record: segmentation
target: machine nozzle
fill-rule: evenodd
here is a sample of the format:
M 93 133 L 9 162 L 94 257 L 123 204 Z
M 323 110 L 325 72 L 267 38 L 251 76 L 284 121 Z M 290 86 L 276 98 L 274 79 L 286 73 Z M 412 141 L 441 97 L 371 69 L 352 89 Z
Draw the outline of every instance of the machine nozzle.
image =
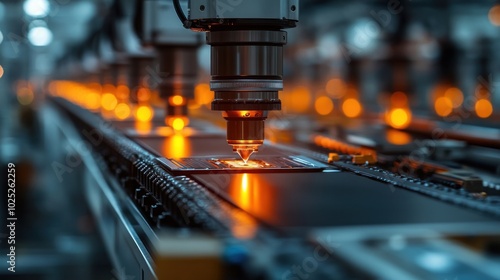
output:
M 250 157 L 253 153 L 257 151 L 257 149 L 247 148 L 240 148 L 242 149 L 237 149 L 236 151 L 241 158 L 244 161 L 245 165 L 248 161 Z
M 234 152 L 238 153 L 244 162 L 246 163 L 251 155 L 252 154 L 257 151 L 264 141 L 264 121 L 267 116 L 267 112 L 263 111 L 223 111 L 223 116 L 227 121 L 227 143 L 232 146 Z

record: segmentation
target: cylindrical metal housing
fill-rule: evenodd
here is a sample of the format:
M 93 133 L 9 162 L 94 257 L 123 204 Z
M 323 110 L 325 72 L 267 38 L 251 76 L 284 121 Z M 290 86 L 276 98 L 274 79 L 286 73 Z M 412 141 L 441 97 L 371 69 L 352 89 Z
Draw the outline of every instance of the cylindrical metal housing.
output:
M 286 32 L 273 30 L 225 30 L 221 31 L 214 31 L 207 33 L 207 43 L 211 45 L 211 88 L 215 93 L 215 98 L 212 104 L 212 109 L 225 111 L 236 110 L 278 110 L 282 107 L 277 92 L 283 88 L 282 76 L 283 70 L 283 46 L 286 42 Z
M 198 66 L 197 57 L 197 46 L 164 46 L 157 47 L 160 63 L 152 78 L 159 80 L 159 93 L 162 98 L 167 101 L 167 109 L 166 116 L 185 116 L 187 113 L 187 100 L 194 98 L 194 90 L 197 77 Z M 181 96 L 183 101 L 178 104 L 169 103 L 172 96 Z

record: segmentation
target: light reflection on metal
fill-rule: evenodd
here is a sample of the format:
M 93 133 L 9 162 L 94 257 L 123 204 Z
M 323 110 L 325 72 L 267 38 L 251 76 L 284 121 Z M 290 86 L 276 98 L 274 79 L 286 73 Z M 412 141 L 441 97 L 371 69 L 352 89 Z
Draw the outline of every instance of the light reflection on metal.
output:
M 149 134 L 151 131 L 152 126 L 151 122 L 145 122 L 137 121 L 134 123 L 134 127 L 137 133 L 141 135 Z
M 171 136 L 164 139 L 162 145 L 162 153 L 164 157 L 175 158 L 183 158 L 191 156 L 191 146 L 188 139 L 182 133 L 176 133 Z
M 274 212 L 272 208 L 274 204 L 273 202 L 276 198 L 272 187 L 266 184 L 266 182 L 257 174 L 243 173 L 241 174 L 235 174 L 230 183 L 228 193 L 231 199 L 242 209 L 258 217 L 269 219 L 274 219 L 271 216 Z M 244 224 L 241 224 L 231 230 L 236 237 L 243 238 L 250 238 L 254 236 L 258 227 L 253 220 L 246 219 Z

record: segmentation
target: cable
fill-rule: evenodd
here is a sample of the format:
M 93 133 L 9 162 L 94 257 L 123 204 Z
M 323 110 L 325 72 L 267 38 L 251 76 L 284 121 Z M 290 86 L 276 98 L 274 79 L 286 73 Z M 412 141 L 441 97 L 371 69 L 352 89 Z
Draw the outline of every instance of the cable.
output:
M 187 25 L 188 23 L 187 19 L 182 9 L 180 4 L 180 0 L 173 0 L 173 3 L 175 11 L 177 15 L 181 21 L 184 27 L 187 28 L 189 27 Z

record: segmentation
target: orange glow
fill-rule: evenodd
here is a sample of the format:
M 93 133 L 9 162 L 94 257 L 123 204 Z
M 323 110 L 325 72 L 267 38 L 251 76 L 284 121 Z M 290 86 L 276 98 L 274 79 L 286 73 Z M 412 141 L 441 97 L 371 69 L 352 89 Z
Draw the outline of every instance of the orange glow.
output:
M 115 115 L 118 119 L 123 120 L 129 117 L 131 112 L 130 109 L 130 107 L 125 103 L 121 103 L 117 105 L 114 111 Z
M 405 108 L 395 108 L 389 111 L 388 120 L 387 120 L 389 125 L 395 128 L 401 129 L 404 128 L 408 127 L 411 121 L 412 116 L 410 110 Z
M 321 96 L 317 98 L 315 102 L 315 108 L 318 114 L 322 115 L 326 115 L 330 114 L 333 110 L 334 109 L 334 105 L 332 101 L 329 97 L 325 96 Z
M 189 139 L 180 133 L 176 133 L 169 137 L 166 137 L 162 144 L 162 152 L 163 156 L 171 158 L 183 158 L 191 156 L 191 149 Z
M 395 92 L 391 95 L 390 100 L 391 106 L 398 107 L 407 107 L 408 101 L 408 99 L 405 93 L 398 91 L 399 92 Z
M 152 119 L 154 114 L 153 109 L 149 106 L 145 105 L 141 105 L 136 109 L 135 114 L 136 119 L 141 122 L 148 122 Z
M 230 185 L 230 191 L 229 193 L 232 199 L 244 210 L 258 210 L 257 200 L 259 199 L 259 186 L 255 178 L 252 174 L 244 173 L 242 174 L 236 174 Z M 231 230 L 235 237 L 244 239 L 248 239 L 254 237 L 257 229 L 257 225 L 253 219 L 247 214 L 243 212 L 235 212 L 235 217 L 238 222 L 234 224 Z
M 353 98 L 349 98 L 345 100 L 342 105 L 342 110 L 344 114 L 345 115 L 350 118 L 354 118 L 359 116 L 362 110 L 361 103 L 360 105 L 359 101 Z
M 275 211 L 273 208 L 275 204 L 276 195 L 273 187 L 267 184 L 266 181 L 257 174 L 244 173 L 242 174 L 234 174 L 229 184 L 228 194 L 233 201 L 242 209 L 259 218 L 266 220 L 276 220 Z M 255 228 L 252 222 L 244 219 L 244 223 L 240 225 L 240 237 L 244 236 L 249 237 L 253 236 Z
M 109 93 L 114 94 L 116 89 L 115 90 L 115 86 L 111 84 L 105 84 L 102 88 L 102 93 Z
M 116 89 L 116 95 L 118 99 L 123 101 L 127 100 L 129 96 L 129 92 L 130 92 L 128 87 L 124 85 L 119 85 Z
M 165 124 L 166 124 L 171 127 L 176 131 L 180 131 L 181 130 L 189 124 L 189 118 L 182 116 L 175 116 L 171 117 L 166 117 L 165 120 Z
M 89 109 L 94 110 L 99 109 L 99 108 L 101 104 L 101 98 L 99 94 L 91 91 L 92 92 L 88 92 L 85 97 L 85 106 Z
M 491 23 L 496 26 L 500 26 L 500 4 L 497 4 L 491 8 L 488 14 L 488 17 Z
M 209 84 L 205 83 L 201 83 L 197 85 L 196 85 L 194 93 L 195 94 L 195 98 L 194 98 L 196 102 L 197 103 L 201 105 L 209 105 L 211 102 L 214 96 L 213 92 L 210 89 L 210 88 Z
M 102 89 L 102 88 L 100 84 L 95 82 L 91 82 L 93 83 L 89 83 L 88 86 L 89 88 L 97 93 L 101 93 Z
M 149 101 L 151 97 L 151 93 L 149 89 L 142 87 L 137 91 L 137 100 L 140 102 L 145 102 Z
M 185 125 L 185 124 L 182 118 L 175 118 L 172 123 L 172 127 L 174 130 L 179 131 L 183 129 Z
M 183 104 L 184 103 L 184 99 L 183 97 L 179 95 L 176 95 L 169 98 L 169 100 L 170 104 L 174 106 L 179 106 Z
M 450 87 L 452 88 L 449 88 L 445 91 L 444 96 L 450 100 L 453 108 L 457 108 L 461 106 L 463 102 L 463 95 L 461 90 L 455 87 Z
M 0 78 L 3 76 L 4 72 L 4 70 L 2 66 L 0 64 Z
M 32 103 L 34 99 L 34 94 L 32 90 L 30 88 L 26 87 L 22 87 L 17 90 L 17 98 L 18 102 L 22 105 L 28 105 Z
M 488 118 L 493 112 L 493 107 L 490 101 L 486 99 L 480 99 L 476 101 L 475 106 L 475 110 L 478 117 L 483 118 Z
M 392 129 L 388 129 L 386 132 L 386 138 L 389 143 L 396 145 L 404 145 L 409 144 L 412 140 L 411 136 L 407 133 L 406 132 Z
M 445 97 L 438 97 L 435 102 L 434 107 L 436 114 L 442 117 L 446 117 L 447 116 L 452 112 L 453 108 L 453 104 L 451 100 L 449 98 Z
M 333 78 L 328 81 L 325 87 L 325 89 L 328 95 L 329 95 L 333 98 L 337 99 L 341 98 L 345 95 L 346 91 L 346 87 L 344 83 L 341 79 L 337 78 Z
M 134 123 L 134 127 L 137 133 L 140 134 L 147 134 L 151 132 L 152 125 L 151 122 L 145 122 L 137 121 Z
M 298 86 L 300 87 L 297 87 L 291 92 L 289 108 L 290 109 L 294 112 L 306 112 L 309 108 L 311 101 L 311 96 L 310 92 L 308 88 L 303 86 Z
M 109 93 L 106 93 L 102 95 L 101 100 L 101 105 L 104 109 L 109 111 L 113 110 L 116 106 L 117 104 L 117 100 L 115 96 L 113 94 Z

